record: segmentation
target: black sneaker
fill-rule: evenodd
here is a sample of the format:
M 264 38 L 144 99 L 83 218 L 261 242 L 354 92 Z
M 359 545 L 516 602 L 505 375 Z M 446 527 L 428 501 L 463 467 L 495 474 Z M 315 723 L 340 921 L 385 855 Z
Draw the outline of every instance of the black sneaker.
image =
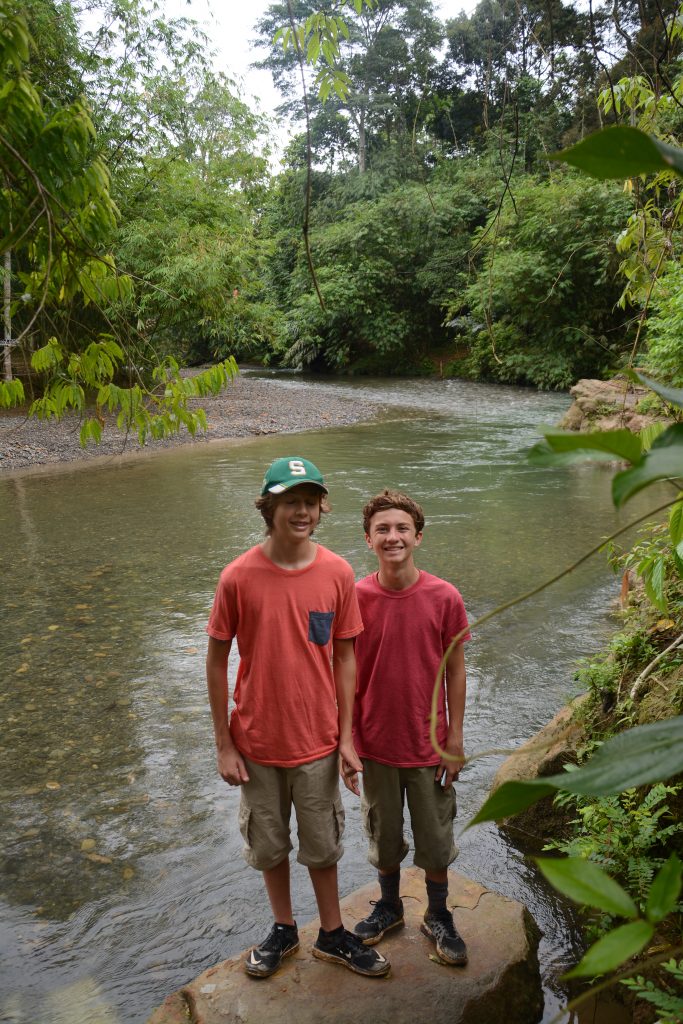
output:
M 342 964 L 352 971 L 356 973 L 368 976 L 379 977 L 386 975 L 390 969 L 390 962 L 376 951 L 368 948 L 352 933 L 342 928 L 326 936 L 320 929 L 317 940 L 312 949 L 313 954 L 316 958 Z
M 265 940 L 258 946 L 254 947 L 250 950 L 244 963 L 245 969 L 250 976 L 262 978 L 268 977 L 278 970 L 283 960 L 294 953 L 299 949 L 299 939 L 296 923 L 292 926 L 275 923 Z
M 387 931 L 404 925 L 404 918 L 403 905 L 400 899 L 397 907 L 380 899 L 376 901 L 371 901 L 373 909 L 369 916 L 359 922 L 354 928 L 354 934 L 367 946 L 371 946 L 379 942 Z
M 420 930 L 435 943 L 438 956 L 446 963 L 456 965 L 463 965 L 467 963 L 467 952 L 465 944 L 454 924 L 452 914 L 448 910 L 443 913 L 435 914 L 427 912 L 424 917 L 424 921 Z

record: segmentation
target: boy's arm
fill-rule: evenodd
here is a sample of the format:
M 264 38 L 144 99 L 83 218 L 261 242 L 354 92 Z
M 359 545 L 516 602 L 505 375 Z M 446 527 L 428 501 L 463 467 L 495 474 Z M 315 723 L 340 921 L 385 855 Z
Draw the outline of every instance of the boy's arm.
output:
M 446 786 L 450 786 L 459 776 L 459 771 L 464 761 L 463 724 L 466 696 L 466 674 L 464 652 L 464 645 L 460 642 L 449 657 L 446 664 L 446 695 L 449 723 L 445 751 L 460 758 L 455 761 L 443 758 L 436 770 L 436 778 Z
M 223 780 L 232 785 L 240 785 L 250 780 L 242 757 L 234 744 L 229 730 L 227 665 L 231 645 L 231 641 L 222 641 L 210 636 L 207 653 L 206 666 L 208 693 L 213 721 L 218 758 L 218 770 Z
M 362 770 L 362 764 L 355 750 L 352 735 L 352 721 L 356 684 L 356 665 L 353 638 L 335 639 L 333 643 L 333 670 L 338 708 L 339 730 L 339 751 L 341 762 L 341 770 L 346 786 L 358 796 L 360 792 L 357 773 Z

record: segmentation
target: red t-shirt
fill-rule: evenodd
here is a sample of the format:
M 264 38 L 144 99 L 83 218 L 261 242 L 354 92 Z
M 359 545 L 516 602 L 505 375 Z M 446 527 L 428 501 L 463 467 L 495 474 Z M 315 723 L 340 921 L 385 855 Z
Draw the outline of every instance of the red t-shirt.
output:
M 357 636 L 363 628 L 359 612 L 352 569 L 345 560 L 318 544 L 314 561 L 302 570 L 286 570 L 274 564 L 258 545 L 244 553 L 222 570 L 206 632 L 212 637 L 225 641 L 237 638 L 240 657 L 229 729 L 239 752 L 258 764 L 292 767 L 327 756 L 338 747 L 338 716 L 334 680 L 331 663 L 332 641 Z
M 421 570 L 417 582 L 407 589 L 396 591 L 381 587 L 375 573 L 358 582 L 357 591 L 365 631 L 355 641 L 357 668 L 357 688 L 354 708 L 353 729 L 354 744 L 359 755 L 391 766 L 410 767 L 437 765 L 440 760 L 431 744 L 429 734 L 432 691 L 442 656 L 453 637 L 468 625 L 464 604 L 458 590 L 449 583 Z M 447 735 L 445 688 L 442 684 L 439 702 L 437 737 L 443 748 Z M 462 641 L 471 638 L 468 631 Z

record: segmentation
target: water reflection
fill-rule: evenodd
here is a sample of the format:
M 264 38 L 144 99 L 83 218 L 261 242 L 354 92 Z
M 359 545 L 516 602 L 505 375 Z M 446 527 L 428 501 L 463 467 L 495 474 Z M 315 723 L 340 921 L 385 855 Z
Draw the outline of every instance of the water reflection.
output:
M 358 519 L 362 500 L 390 482 L 422 498 L 429 515 L 420 565 L 457 583 L 473 617 L 540 582 L 614 528 L 617 520 L 609 498 L 609 475 L 594 467 L 553 473 L 528 467 L 523 455 L 538 422 L 557 420 L 567 397 L 449 382 L 285 382 L 282 387 L 319 388 L 352 389 L 388 405 L 384 421 L 290 438 L 267 437 L 240 444 L 164 452 L 151 459 L 0 479 L 4 624 L 1 641 L 4 719 L 0 781 L 5 811 L 3 841 L 0 1020 L 25 1024 L 138 1022 L 173 989 L 215 962 L 237 953 L 269 924 L 258 875 L 244 867 L 234 818 L 238 794 L 217 779 L 203 674 L 204 624 L 221 567 L 261 536 L 260 518 L 252 509 L 265 463 L 291 450 L 303 452 L 326 470 L 334 511 L 319 531 L 321 540 L 350 559 L 359 576 L 372 568 Z M 469 751 L 517 744 L 547 720 L 572 691 L 573 661 L 599 645 L 616 585 L 597 559 L 545 594 L 489 624 L 468 647 L 470 690 L 466 726 Z M 561 908 L 519 854 L 491 826 L 463 834 L 459 870 L 528 904 L 544 932 L 545 967 L 573 956 L 571 932 Z M 345 793 L 349 837 L 339 876 L 345 893 L 370 879 L 357 804 Z M 463 824 L 480 803 L 500 759 L 488 757 L 468 765 L 458 794 Z M 306 873 L 293 864 L 294 891 L 300 921 L 316 912 Z

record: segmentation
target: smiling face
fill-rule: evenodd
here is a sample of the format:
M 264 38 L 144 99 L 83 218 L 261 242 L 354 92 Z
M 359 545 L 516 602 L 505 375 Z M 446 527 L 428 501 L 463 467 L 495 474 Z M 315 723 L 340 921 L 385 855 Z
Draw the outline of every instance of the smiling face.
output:
M 321 503 L 322 491 L 314 485 L 303 484 L 289 489 L 277 497 L 273 512 L 273 523 L 271 533 L 273 539 L 290 543 L 308 540 L 319 522 L 321 514 Z
M 393 507 L 375 512 L 369 523 L 369 533 L 366 533 L 366 541 L 369 547 L 377 556 L 380 566 L 397 568 L 411 563 L 414 551 L 421 543 L 422 533 L 417 533 L 413 517 L 407 512 Z

